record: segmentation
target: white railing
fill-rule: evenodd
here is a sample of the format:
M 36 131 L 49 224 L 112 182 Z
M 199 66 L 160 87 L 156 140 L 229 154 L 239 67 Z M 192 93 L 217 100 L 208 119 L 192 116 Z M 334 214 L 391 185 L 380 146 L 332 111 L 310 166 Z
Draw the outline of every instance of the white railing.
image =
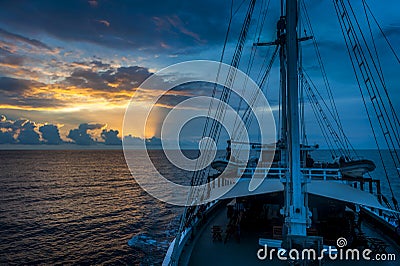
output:
M 335 168 L 301 168 L 302 173 L 306 178 L 327 180 L 328 179 L 341 179 L 341 173 L 339 169 Z M 238 168 L 238 175 L 240 176 L 245 175 L 258 176 L 262 176 L 268 175 L 268 177 L 284 178 L 288 168 Z

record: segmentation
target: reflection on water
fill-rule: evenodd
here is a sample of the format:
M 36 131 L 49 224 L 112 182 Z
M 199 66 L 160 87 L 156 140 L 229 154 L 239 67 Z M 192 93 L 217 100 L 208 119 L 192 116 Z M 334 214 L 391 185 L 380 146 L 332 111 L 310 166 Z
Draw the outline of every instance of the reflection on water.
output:
M 177 225 L 177 217 L 181 212 L 180 208 L 162 203 L 148 195 L 135 182 L 126 166 L 122 151 L 81 151 L 0 151 L 0 264 L 114 264 L 147 265 L 160 263 L 166 250 L 166 242 L 175 236 Z M 167 178 L 183 183 L 187 182 L 191 174 L 166 163 L 165 157 L 158 151 L 151 151 L 151 157 L 161 172 L 167 174 Z M 375 161 L 377 168 L 373 174 L 374 177 L 382 179 L 383 192 L 387 191 L 387 183 L 384 178 L 379 159 L 375 151 L 361 151 L 360 155 Z M 152 241 L 152 247 L 131 248 L 126 243 L 135 235 L 157 241 L 155 249 Z M 314 159 L 331 159 L 327 151 L 317 151 L 313 153 Z M 400 178 L 393 178 L 393 188 L 396 193 L 400 190 Z M 144 155 L 143 151 L 135 151 L 135 159 L 140 161 Z M 397 172 L 393 168 L 391 173 L 394 177 Z
M 0 151 L 0 193 L 1 197 L 0 208 L 0 264 L 15 263 L 19 264 L 88 263 L 136 264 L 148 261 L 158 262 L 162 257 L 164 250 L 160 249 L 158 254 L 147 254 L 142 250 L 129 247 L 126 242 L 135 234 L 147 233 L 160 242 L 171 239 L 173 232 L 167 232 L 177 227 L 170 223 L 175 222 L 179 209 L 160 202 L 148 195 L 135 183 L 126 166 L 122 151 Z M 139 151 L 137 155 L 139 160 L 143 153 Z

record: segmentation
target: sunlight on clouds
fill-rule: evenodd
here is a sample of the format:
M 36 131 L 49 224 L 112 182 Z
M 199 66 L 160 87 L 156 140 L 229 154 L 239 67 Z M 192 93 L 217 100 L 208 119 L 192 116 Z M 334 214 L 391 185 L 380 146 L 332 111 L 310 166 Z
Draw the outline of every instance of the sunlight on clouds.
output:
M 125 91 L 109 92 L 98 91 L 88 88 L 83 89 L 72 86 L 66 87 L 55 85 L 49 85 L 46 87 L 37 87 L 25 92 L 23 96 L 26 98 L 57 100 L 63 103 L 63 106 L 55 107 L 51 108 L 53 112 L 63 112 L 68 111 L 72 112 L 84 109 L 103 110 L 118 108 L 125 108 L 132 94 L 132 92 Z
M 115 88 L 118 88 L 119 84 L 117 83 L 107 83 L 107 86 Z

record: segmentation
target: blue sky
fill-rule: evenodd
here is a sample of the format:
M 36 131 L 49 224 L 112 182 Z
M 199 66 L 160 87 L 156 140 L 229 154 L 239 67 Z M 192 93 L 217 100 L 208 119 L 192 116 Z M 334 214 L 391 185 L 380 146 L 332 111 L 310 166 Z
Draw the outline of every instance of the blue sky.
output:
M 126 107 L 139 84 L 153 73 L 169 65 L 189 60 L 219 60 L 230 15 L 230 1 L 85 1 L 1 1 L 0 6 L 0 115 L 0 142 L 8 145 L 23 144 L 63 144 L 67 142 L 86 146 L 101 143 L 113 145 L 120 143 L 123 116 Z M 342 121 L 347 135 L 356 148 L 374 148 L 368 122 L 337 20 L 332 1 L 309 0 L 305 2 Z M 381 1 L 367 1 L 397 53 L 400 40 L 400 2 L 392 0 L 383 5 Z M 372 28 L 379 52 L 388 89 L 395 108 L 399 110 L 400 101 L 398 85 L 399 64 L 393 57 L 376 26 Z M 249 1 L 234 0 L 233 5 L 234 15 L 224 62 L 229 63 L 236 43 L 236 39 Z M 318 87 L 322 87 L 322 80 L 312 45 L 311 41 L 303 46 L 304 67 Z M 265 12 L 268 1 L 259 0 L 257 4 L 243 57 L 239 68 L 245 72 L 252 42 L 256 39 L 257 18 Z M 260 41 L 272 41 L 275 36 L 275 25 L 279 15 L 278 1 L 270 1 L 266 21 L 260 36 Z M 325 145 L 318 126 L 310 109 L 306 106 L 306 124 L 309 142 Z M 276 63 L 267 85 L 267 96 L 273 106 L 277 101 L 278 76 Z M 251 77 L 255 79 L 266 54 L 271 53 L 271 48 L 259 48 Z M 190 143 L 198 139 L 202 130 L 185 130 L 182 141 Z M 167 111 L 178 100 L 177 95 L 165 99 Z M 361 0 L 351 2 L 363 21 Z M 178 97 L 190 97 L 194 93 L 187 88 Z M 129 133 L 136 138 L 150 137 L 138 131 Z M 150 90 L 144 92 L 143 101 L 145 105 L 146 94 L 158 93 Z M 155 127 L 160 127 L 162 120 L 155 122 Z M 138 115 L 138 124 L 144 119 Z M 322 96 L 328 95 L 321 88 Z M 155 138 L 159 136 L 155 128 Z

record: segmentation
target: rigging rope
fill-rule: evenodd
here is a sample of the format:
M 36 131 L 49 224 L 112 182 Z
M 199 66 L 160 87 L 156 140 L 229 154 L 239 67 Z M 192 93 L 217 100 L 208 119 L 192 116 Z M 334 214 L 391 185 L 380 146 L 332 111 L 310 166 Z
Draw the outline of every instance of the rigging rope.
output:
M 379 57 L 378 51 L 376 45 L 374 34 L 373 34 L 370 22 L 366 8 L 365 1 L 366 0 L 362 0 L 363 8 L 365 16 L 367 21 L 368 27 L 372 42 L 375 54 L 377 61 L 381 76 L 383 77 L 384 76 L 383 71 Z
M 357 33 L 354 28 L 348 12 L 343 0 L 334 0 L 334 5 L 341 29 L 351 61 L 352 66 L 355 74 L 357 83 L 363 100 L 364 105 L 379 154 L 385 172 L 385 176 L 389 186 L 390 191 L 392 195 L 392 200 L 397 211 L 398 209 L 397 201 L 396 199 L 391 184 L 385 161 L 383 157 L 380 145 L 368 110 L 360 79 L 363 80 L 368 94 L 370 98 L 379 123 L 392 160 L 395 166 L 398 167 L 399 161 L 397 150 L 399 146 L 398 142 L 396 147 L 395 142 L 390 134 L 390 129 L 394 129 L 388 115 L 382 98 L 374 78 L 373 74 L 358 38 Z M 382 82 L 381 76 L 377 68 L 358 22 L 350 3 L 348 3 L 350 9 L 353 15 L 353 19 L 355 20 L 367 50 L 368 51 L 374 67 L 380 81 Z M 397 140 L 397 132 L 392 132 Z M 390 99 L 388 104 L 392 107 Z M 356 63 L 358 65 L 359 73 L 357 70 Z M 390 127 L 387 126 L 389 123 Z
M 230 86 L 234 80 L 236 73 L 236 67 L 238 66 L 250 23 L 255 4 L 255 0 L 251 0 L 246 15 L 245 20 L 242 27 L 239 39 L 236 46 L 234 55 L 231 64 L 232 68 L 230 70 L 221 94 L 216 111 L 216 119 L 213 119 L 209 131 L 208 129 L 210 122 L 210 115 L 213 109 L 212 100 L 210 104 L 205 126 L 203 132 L 203 139 L 207 136 L 218 142 L 219 134 L 221 129 L 217 120 L 223 121 L 225 111 L 221 102 L 228 102 L 230 94 Z M 179 228 L 175 242 L 173 254 L 171 258 L 172 264 L 176 263 L 175 253 L 179 244 L 181 235 L 186 225 L 192 221 L 198 207 L 185 207 L 183 214 L 182 214 Z M 195 171 L 191 180 L 191 188 L 188 195 L 187 201 L 189 205 L 192 200 L 198 198 L 201 192 L 201 190 L 192 188 L 204 182 L 206 170 L 204 168 L 203 170 Z M 233 15 L 235 14 L 233 11 L 233 0 L 231 3 L 231 14 L 226 35 L 224 42 L 224 46 L 220 61 L 220 67 L 217 74 L 216 81 L 214 85 L 212 97 L 215 98 L 217 89 L 218 88 L 217 84 L 223 59 L 232 22 Z M 206 155 L 210 148 L 208 144 L 206 148 Z M 196 161 L 196 166 L 200 162 Z M 210 158 L 205 158 L 206 160 Z
M 208 131 L 208 135 L 204 135 L 203 138 L 207 136 L 217 142 L 221 131 L 221 125 L 219 121 L 223 121 L 225 116 L 226 111 L 223 103 L 228 103 L 231 94 L 231 90 L 230 88 L 234 81 L 236 74 L 236 69 L 238 66 L 240 61 L 243 48 L 247 35 L 251 20 L 251 19 L 255 4 L 255 0 L 252 0 L 249 5 L 247 12 L 236 47 L 234 55 L 231 64 L 232 68 L 230 68 L 228 72 L 228 76 L 223 88 L 218 104 L 216 111 L 215 119 L 212 119 L 211 129 Z M 195 171 L 192 180 L 192 185 L 196 186 L 203 183 L 205 179 L 206 170 Z M 212 143 L 208 143 L 206 147 L 205 146 L 207 159 L 205 155 L 205 160 L 209 160 L 210 153 L 208 152 L 211 148 Z M 209 120 L 211 118 L 206 118 Z M 196 197 L 197 195 L 193 195 Z
M 263 77 L 262 81 L 259 85 L 260 89 L 261 88 L 261 92 L 260 90 L 256 90 L 256 91 L 252 96 L 249 104 L 245 110 L 245 111 L 242 117 L 242 120 L 246 126 L 247 127 L 249 127 L 251 123 L 253 116 L 251 116 L 252 112 L 251 106 L 254 104 L 257 99 L 258 95 L 262 92 L 265 92 L 262 88 L 264 88 L 264 84 L 268 77 L 272 68 L 274 62 L 277 56 L 279 47 L 277 46 L 270 60 L 265 73 Z M 235 139 L 239 139 L 245 132 L 243 132 L 245 128 L 239 128 L 242 129 L 238 132 L 236 127 L 236 129 L 234 132 Z
M 364 34 L 363 33 L 359 23 L 356 15 L 354 12 L 352 5 L 349 2 L 349 7 L 355 21 L 360 34 L 362 38 L 364 44 L 369 56 L 370 56 L 372 65 L 373 65 L 372 70 L 370 68 L 368 62 L 367 65 L 368 69 L 371 74 L 374 69 L 376 73 L 381 84 L 387 99 L 390 110 L 389 110 L 391 114 L 394 119 L 395 123 L 397 122 L 397 125 L 400 126 L 400 122 L 392 103 L 388 93 L 387 88 L 385 84 L 383 75 L 379 72 L 378 66 L 376 64 L 371 51 L 369 47 Z M 393 134 L 396 139 L 398 144 L 400 143 L 400 139 L 396 130 L 393 130 L 393 126 L 390 120 L 388 122 L 390 126 L 393 131 Z M 383 103 L 382 107 L 386 115 L 388 112 L 385 105 Z M 381 94 L 377 88 L 376 91 L 378 94 L 379 98 L 381 98 Z M 356 37 L 356 41 L 359 43 L 357 36 Z M 365 57 L 363 50 L 362 53 L 363 57 Z M 361 46 L 358 48 L 362 49 Z
M 192 207 L 185 206 L 185 207 L 180 220 L 180 223 L 172 253 L 171 260 L 170 264 L 174 265 L 177 264 L 176 258 L 176 254 L 178 246 L 179 246 L 180 242 L 181 235 L 187 223 L 187 220 L 192 218 L 194 211 Z M 225 53 L 229 35 L 231 28 L 233 17 L 242 5 L 244 1 L 243 1 L 235 12 L 233 10 L 233 0 L 231 2 L 230 15 L 227 29 L 226 34 L 224 39 L 224 43 L 220 59 L 220 64 L 216 76 L 216 81 L 214 85 L 212 94 L 212 98 L 215 98 L 218 86 L 218 82 L 222 64 Z M 213 110 L 212 101 L 210 101 L 210 104 L 207 117 L 203 131 L 203 139 L 207 135 L 207 131 L 210 120 L 211 111 Z M 187 199 L 188 204 L 191 199 L 193 191 L 192 186 L 197 183 L 195 179 L 199 171 L 195 171 L 193 175 L 191 182 L 191 188 L 188 194 Z M 249 11 L 252 5 L 254 9 L 254 0 L 250 3 Z M 199 163 L 196 160 L 196 169 Z
M 388 45 L 390 49 L 394 55 L 398 62 L 399 63 L 400 63 L 400 59 L 396 52 L 395 51 L 392 45 L 384 32 L 376 18 L 372 12 L 368 4 L 365 0 L 362 0 L 363 3 L 367 8 L 379 29 L 384 38 Z
M 306 93 L 309 100 L 312 106 L 314 111 L 317 111 L 319 115 L 315 114 L 316 118 L 320 121 L 319 125 L 322 126 L 321 130 L 324 131 L 327 137 L 326 141 L 329 141 L 330 145 L 333 146 L 332 142 L 330 140 L 329 136 L 327 132 L 332 136 L 337 150 L 339 151 L 341 155 L 345 155 L 346 157 L 350 157 L 350 153 L 347 151 L 346 146 L 341 140 L 340 136 L 338 135 L 333 126 L 330 122 L 327 115 L 323 109 L 317 98 L 311 85 L 307 80 L 303 70 L 300 74 L 300 78 L 305 87 Z M 318 92 L 313 83 L 314 89 Z M 334 151 L 330 152 L 336 155 Z M 322 101 L 326 104 L 323 100 Z
M 319 100 L 315 99 L 316 102 L 321 101 L 325 107 L 325 109 L 332 118 L 334 122 L 335 122 L 338 129 L 339 130 L 343 130 L 343 128 L 338 122 L 335 118 L 334 115 L 327 104 L 323 97 L 320 93 L 308 74 L 303 68 L 300 72 L 305 75 L 305 82 L 308 83 L 309 89 L 312 94 L 316 94 L 315 93 L 319 96 Z M 349 147 L 355 155 L 356 155 L 358 159 L 359 157 L 355 149 L 352 145 L 350 141 L 344 131 L 342 131 L 343 141 L 337 132 L 333 133 L 337 137 L 337 141 L 342 144 L 342 149 L 343 149 L 346 156 L 351 157 Z M 323 109 L 322 112 L 322 117 L 327 120 L 326 127 L 334 129 L 333 125 L 329 121 L 325 111 Z M 309 83 L 311 83 L 311 87 Z
M 328 136 L 327 130 L 322 123 L 322 122 L 318 114 L 320 114 L 319 113 L 314 104 L 311 104 L 311 108 L 313 109 L 314 116 L 316 117 L 317 121 L 318 124 L 320 128 L 326 143 L 331 154 L 333 158 L 337 157 L 336 153 L 335 152 L 336 150 L 333 145 L 331 140 Z M 313 102 L 312 101 L 311 97 L 308 91 L 306 91 L 307 99 L 308 97 L 309 102 Z
M 261 35 L 263 26 L 266 18 L 266 14 L 267 14 L 269 8 L 270 0 L 268 0 L 268 1 L 265 13 L 264 11 L 264 0 L 263 0 L 261 5 L 260 12 L 258 17 L 258 21 L 256 31 L 254 38 L 254 43 L 257 38 L 258 41 Z M 257 50 L 258 46 L 254 46 L 251 52 L 247 66 L 246 72 L 246 78 L 244 83 L 243 86 L 241 95 L 244 95 L 252 68 L 254 64 L 255 57 Z M 242 106 L 243 101 L 243 97 L 240 97 L 237 109 L 236 110 L 239 115 Z M 238 127 L 237 126 L 239 116 L 235 116 L 234 128 Z M 263 19 L 260 19 L 260 18 L 263 13 Z
M 312 25 L 310 18 L 308 14 L 307 7 L 304 1 L 305 0 L 301 1 L 300 1 L 303 8 L 305 20 L 305 22 L 307 25 L 311 34 L 311 36 L 313 36 L 312 40 L 317 59 L 322 76 L 325 84 L 325 88 L 328 94 L 329 99 L 333 112 L 333 118 L 338 126 L 341 134 L 345 137 L 345 135 L 339 114 L 334 97 L 332 91 L 329 80 L 327 76 L 324 64 L 322 58 L 317 40 L 315 37 L 314 31 Z
M 382 79 L 377 69 L 362 31 L 360 33 L 372 62 L 374 68 L 372 70 L 358 38 L 343 1 L 341 0 L 341 6 L 344 11 L 340 12 L 339 7 L 335 5 L 343 33 L 345 37 L 346 43 L 350 56 L 351 60 L 355 60 L 354 65 L 357 63 L 359 69 L 358 73 L 357 68 L 353 67 L 355 74 L 360 76 L 364 82 L 365 87 L 369 95 L 383 133 L 387 146 L 392 151 L 391 155 L 395 156 L 394 161 L 397 166 L 400 161 L 397 152 L 396 147 L 399 147 L 399 139 L 397 130 L 395 130 L 396 127 L 390 119 L 389 113 L 385 105 L 373 72 L 378 75 L 378 81 L 381 81 L 380 85 L 382 85 L 384 90 L 387 92 L 382 83 Z M 390 98 L 387 93 L 388 103 L 393 116 L 393 111 L 394 109 L 391 103 Z M 361 31 L 359 24 L 357 28 Z M 355 17 L 354 19 L 357 24 L 357 20 Z

